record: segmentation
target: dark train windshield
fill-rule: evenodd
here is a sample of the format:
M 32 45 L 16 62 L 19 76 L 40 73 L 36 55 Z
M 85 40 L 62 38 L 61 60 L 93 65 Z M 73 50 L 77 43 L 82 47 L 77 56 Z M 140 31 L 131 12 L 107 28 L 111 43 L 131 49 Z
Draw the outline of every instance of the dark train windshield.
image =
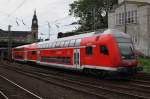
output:
M 122 58 L 123 59 L 134 59 L 135 57 L 133 50 L 133 48 L 130 43 L 119 43 L 119 47 Z

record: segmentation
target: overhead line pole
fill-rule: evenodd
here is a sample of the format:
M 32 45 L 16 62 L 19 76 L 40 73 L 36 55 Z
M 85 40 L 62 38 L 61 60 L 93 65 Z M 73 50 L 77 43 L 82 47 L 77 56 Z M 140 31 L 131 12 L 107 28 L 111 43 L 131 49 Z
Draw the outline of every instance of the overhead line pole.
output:
M 124 0 L 124 32 L 127 33 L 127 13 L 126 4 L 126 0 Z
M 12 59 L 11 55 L 12 57 L 12 52 L 11 54 L 12 50 L 12 36 L 11 27 L 13 26 L 9 25 L 8 26 L 8 61 L 10 62 Z
M 50 33 L 50 29 L 51 27 L 49 22 L 48 21 L 48 26 L 49 38 L 48 38 L 50 41 L 50 35 L 51 37 Z

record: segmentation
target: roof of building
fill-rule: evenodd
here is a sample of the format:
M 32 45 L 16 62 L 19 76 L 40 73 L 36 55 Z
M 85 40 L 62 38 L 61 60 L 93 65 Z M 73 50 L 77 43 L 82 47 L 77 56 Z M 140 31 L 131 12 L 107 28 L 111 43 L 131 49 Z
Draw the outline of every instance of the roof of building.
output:
M 136 1 L 126 1 L 122 2 L 119 4 L 114 6 L 113 9 L 112 9 L 109 11 L 110 13 L 113 12 L 119 7 L 125 4 L 125 3 L 128 4 L 136 4 L 140 6 L 146 5 L 150 5 L 150 3 L 146 2 L 142 2 L 143 1 L 141 0 L 141 2 Z
M 31 34 L 31 31 L 11 31 L 13 37 L 25 37 L 30 34 Z M 5 30 L 0 29 L 0 36 L 3 37 L 7 37 L 9 32 L 7 31 L 3 31 Z

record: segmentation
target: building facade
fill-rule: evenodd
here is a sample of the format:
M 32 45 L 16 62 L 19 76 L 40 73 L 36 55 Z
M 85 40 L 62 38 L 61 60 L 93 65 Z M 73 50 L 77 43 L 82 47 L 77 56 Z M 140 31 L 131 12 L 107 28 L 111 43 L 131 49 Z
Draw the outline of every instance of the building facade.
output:
M 150 0 L 119 0 L 118 3 L 118 5 L 108 13 L 108 28 L 112 28 L 121 30 L 122 31 L 126 31 L 132 38 L 132 40 L 134 44 L 136 49 L 144 54 L 148 56 L 150 56 Z
M 38 41 L 38 20 L 36 15 L 36 11 L 35 10 L 34 15 L 32 19 L 31 31 L 7 31 L 0 29 L 0 59 L 2 58 L 6 58 L 10 55 L 8 53 L 8 49 L 10 46 L 10 41 L 11 43 L 11 47 L 14 47 L 27 44 L 33 43 Z
M 35 42 L 38 40 L 38 20 L 36 15 L 36 11 L 35 10 L 34 15 L 32 20 L 31 31 L 9 31 L 11 32 L 0 29 L 0 46 L 1 44 L 1 43 L 5 42 L 7 46 L 7 42 L 9 41 L 9 33 L 11 33 L 11 36 L 12 42 L 17 43 L 27 44 Z

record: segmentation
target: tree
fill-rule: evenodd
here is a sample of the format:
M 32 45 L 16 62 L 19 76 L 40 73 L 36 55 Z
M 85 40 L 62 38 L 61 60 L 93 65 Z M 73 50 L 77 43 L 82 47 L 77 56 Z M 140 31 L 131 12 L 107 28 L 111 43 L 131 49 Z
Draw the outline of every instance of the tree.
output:
M 78 17 L 81 19 L 77 22 L 82 26 L 80 27 L 79 27 L 78 31 L 86 31 L 98 29 L 105 28 L 109 27 L 108 26 L 108 11 L 113 8 L 113 5 L 117 4 L 118 0 L 76 0 L 78 1 L 74 1 L 71 5 L 70 3 L 70 15 L 75 15 L 73 16 Z

